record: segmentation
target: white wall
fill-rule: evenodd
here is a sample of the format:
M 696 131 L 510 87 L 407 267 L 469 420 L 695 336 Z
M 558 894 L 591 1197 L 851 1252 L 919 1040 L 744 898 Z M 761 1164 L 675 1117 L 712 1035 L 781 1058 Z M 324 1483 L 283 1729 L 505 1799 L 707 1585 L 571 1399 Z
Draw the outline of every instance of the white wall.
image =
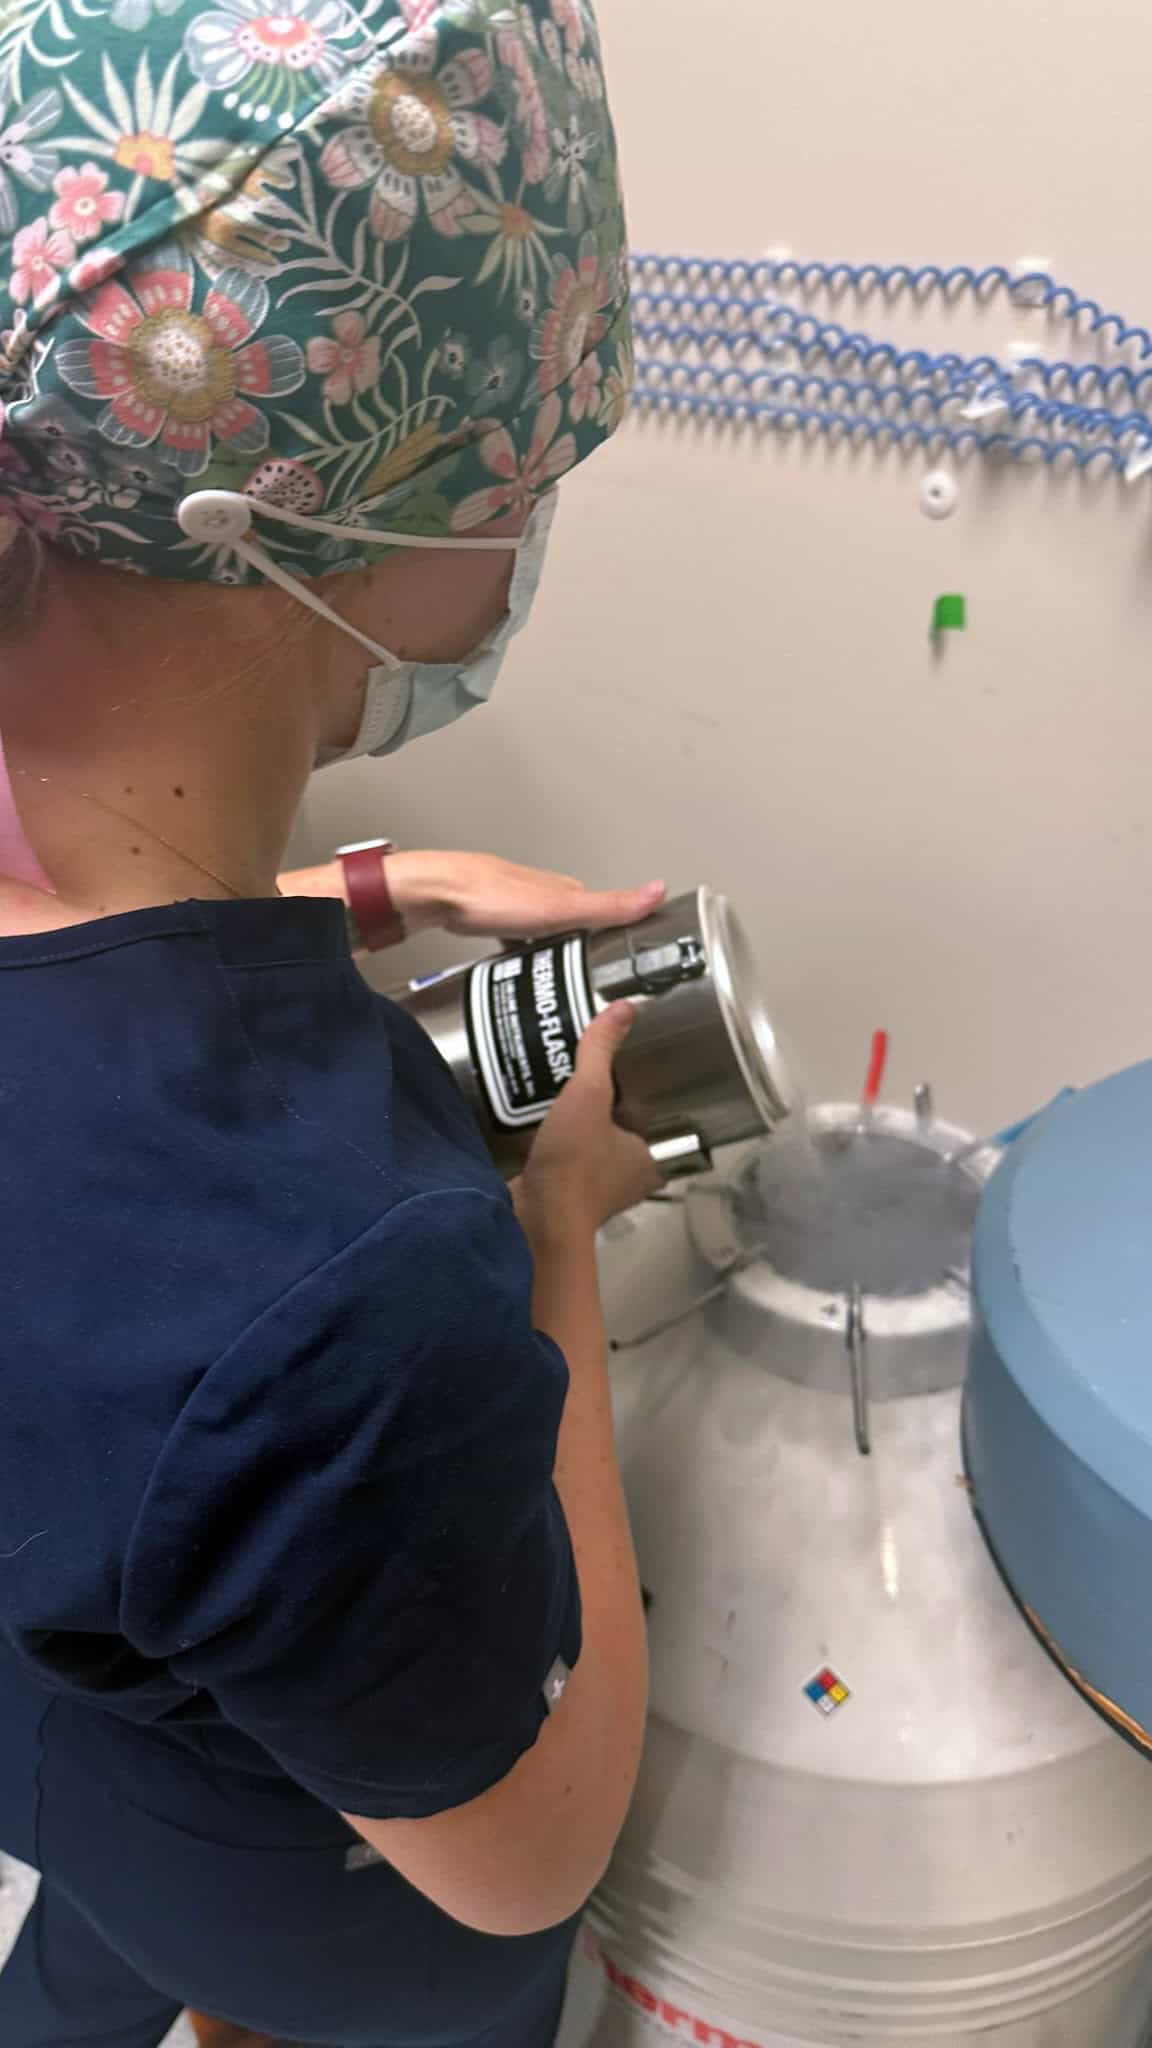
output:
M 545 589 L 491 709 L 392 762 L 331 771 L 314 783 L 306 823 L 317 852 L 339 837 L 387 828 L 409 843 L 483 846 L 609 881 L 663 874 L 682 886 L 706 879 L 731 893 L 753 931 L 769 991 L 820 1094 L 858 1087 L 873 1025 L 894 1033 L 893 1087 L 931 1076 L 943 1110 L 980 1122 L 1019 1115 L 1058 1087 L 1152 1052 L 1152 954 L 1146 940 L 1152 872 L 1152 488 L 1084 487 L 1017 470 L 965 474 L 956 518 L 935 526 L 917 510 L 923 468 L 768 439 L 757 446 L 637 420 L 565 487 Z M 1144 323 L 1152 322 L 1145 156 L 1152 20 L 1142 0 L 970 0 L 962 11 L 919 0 L 829 0 L 819 8 L 740 0 L 712 9 L 695 0 L 600 0 L 636 247 L 748 256 L 782 242 L 809 256 L 988 262 L 1041 253 L 1082 290 Z M 933 598 L 946 589 L 967 594 L 971 627 L 934 659 L 927 632 Z M 990 343 L 1039 330 L 1003 304 L 981 324 Z M 972 336 L 936 314 L 931 338 Z

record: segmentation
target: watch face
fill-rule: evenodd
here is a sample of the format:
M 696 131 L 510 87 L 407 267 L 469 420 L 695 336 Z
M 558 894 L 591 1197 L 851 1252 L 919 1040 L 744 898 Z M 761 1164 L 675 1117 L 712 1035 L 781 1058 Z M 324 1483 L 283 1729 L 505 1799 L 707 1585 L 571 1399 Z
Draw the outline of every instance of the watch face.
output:
M 382 854 L 394 851 L 394 843 L 384 838 L 374 838 L 345 844 L 334 849 L 333 858 L 339 858 L 345 855 L 368 850 L 379 850 Z

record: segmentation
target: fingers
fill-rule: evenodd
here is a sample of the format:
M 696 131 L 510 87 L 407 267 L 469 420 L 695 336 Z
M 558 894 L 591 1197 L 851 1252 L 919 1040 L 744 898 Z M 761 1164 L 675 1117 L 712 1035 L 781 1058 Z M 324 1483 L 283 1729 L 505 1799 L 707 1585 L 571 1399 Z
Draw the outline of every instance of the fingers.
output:
M 650 915 L 666 899 L 666 885 L 661 881 L 654 881 L 635 889 L 610 891 L 581 891 L 579 901 L 570 905 L 570 912 L 575 910 L 580 924 L 591 929 L 606 929 L 642 919 Z
M 622 1001 L 613 1004 L 595 1018 L 581 1038 L 577 1052 L 575 1078 L 578 1082 L 603 1087 L 611 1092 L 613 1063 L 631 1030 L 635 1019 L 635 1008 L 631 1003 Z
M 586 889 L 576 877 L 518 865 L 494 856 L 440 853 L 396 855 L 390 864 L 393 896 L 410 923 L 442 922 L 448 929 L 465 935 L 498 935 L 505 940 L 585 929 L 600 929 L 644 920 L 663 901 L 667 891 L 661 881 L 626 890 L 598 891 Z M 425 897 L 440 907 L 424 912 Z

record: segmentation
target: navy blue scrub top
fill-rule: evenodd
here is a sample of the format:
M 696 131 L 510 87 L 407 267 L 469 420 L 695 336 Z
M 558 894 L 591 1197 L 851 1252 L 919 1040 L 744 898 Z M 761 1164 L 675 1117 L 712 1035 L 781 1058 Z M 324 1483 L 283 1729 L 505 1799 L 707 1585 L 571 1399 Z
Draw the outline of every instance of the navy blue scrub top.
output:
M 44 1682 L 170 1742 L 230 1770 L 288 1776 L 332 1807 L 376 1818 L 426 1816 L 473 1799 L 504 1776 L 536 1738 L 547 1711 L 543 1689 L 557 1657 L 572 1666 L 579 1652 L 579 1591 L 552 1470 L 567 1377 L 561 1355 L 531 1326 L 529 1252 L 461 1097 L 423 1032 L 364 983 L 348 953 L 340 905 L 294 900 L 180 903 L 0 944 L 0 1637 Z

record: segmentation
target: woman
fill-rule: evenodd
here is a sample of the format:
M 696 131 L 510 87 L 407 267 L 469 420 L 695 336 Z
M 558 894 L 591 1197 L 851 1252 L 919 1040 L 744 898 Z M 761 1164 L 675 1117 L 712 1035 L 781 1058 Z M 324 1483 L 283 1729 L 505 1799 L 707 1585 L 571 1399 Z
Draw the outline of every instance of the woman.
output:
M 611 1064 L 629 1013 L 599 1018 L 511 1203 L 430 1043 L 357 975 L 338 904 L 276 894 L 286 835 L 315 762 L 396 748 L 484 700 L 538 575 L 556 480 L 615 426 L 629 375 L 622 231 L 594 29 L 582 2 L 284 0 L 268 15 L 256 0 L 16 0 L 0 33 L 8 107 L 0 137 L 4 418 L 0 449 L 0 1080 L 4 1315 L 0 1349 L 0 1846 L 42 1871 L 38 1902 L 0 1979 L 0 2038 L 9 2048 L 152 2047 L 187 2006 L 205 2039 L 540 2048 L 554 2038 L 573 1921 L 609 1854 L 633 1784 L 645 1703 L 642 1618 L 610 1431 L 593 1247 L 597 1226 L 652 1185 L 646 1149 L 612 1123 Z M 659 889 L 608 898 L 475 859 L 404 855 L 386 864 L 396 912 L 477 932 L 637 916 Z

